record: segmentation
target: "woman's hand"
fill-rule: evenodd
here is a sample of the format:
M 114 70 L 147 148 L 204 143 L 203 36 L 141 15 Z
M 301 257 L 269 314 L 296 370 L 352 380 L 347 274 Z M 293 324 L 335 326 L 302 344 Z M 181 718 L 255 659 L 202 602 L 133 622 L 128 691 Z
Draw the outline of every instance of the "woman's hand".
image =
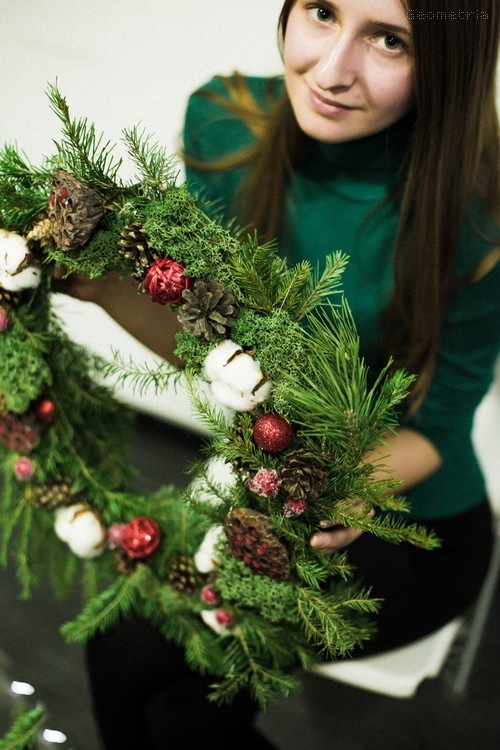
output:
M 324 527 L 326 530 L 317 532 L 311 537 L 310 543 L 312 547 L 328 554 L 332 554 L 349 545 L 355 541 L 363 534 L 362 530 L 349 526 L 336 525 L 332 527 L 329 521 L 320 522 L 320 527 Z M 357 513 L 361 515 L 363 508 L 363 500 L 351 500 L 350 503 Z M 375 514 L 375 510 L 370 510 L 366 517 L 372 518 Z

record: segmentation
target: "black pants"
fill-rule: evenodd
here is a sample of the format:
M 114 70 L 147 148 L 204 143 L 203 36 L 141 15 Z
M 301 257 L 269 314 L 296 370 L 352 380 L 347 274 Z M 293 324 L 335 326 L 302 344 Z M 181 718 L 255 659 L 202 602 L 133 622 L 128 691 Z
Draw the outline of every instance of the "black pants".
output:
M 88 666 L 96 719 L 106 750 L 164 750 L 168 748 L 193 747 L 202 742 L 258 750 L 272 747 L 252 726 L 257 708 L 248 695 L 240 694 L 230 706 L 219 706 L 205 700 L 210 678 L 203 678 L 186 667 L 181 649 L 166 641 L 147 622 L 129 621 L 108 633 L 96 637 L 87 645 Z M 363 653 L 372 653 L 396 647 L 430 633 L 466 609 L 475 598 L 487 571 L 492 545 L 492 526 L 490 508 L 486 503 L 457 517 L 429 524 L 443 541 L 442 548 L 426 552 L 407 544 L 393 545 L 366 534 L 349 548 L 349 558 L 366 584 L 371 586 L 373 594 L 385 600 L 377 621 L 378 635 L 364 647 Z

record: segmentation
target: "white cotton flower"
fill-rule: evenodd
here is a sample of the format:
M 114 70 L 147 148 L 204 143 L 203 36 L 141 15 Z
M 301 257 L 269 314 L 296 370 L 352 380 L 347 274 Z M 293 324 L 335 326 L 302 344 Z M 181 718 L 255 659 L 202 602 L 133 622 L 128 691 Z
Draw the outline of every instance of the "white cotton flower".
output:
M 219 380 L 221 372 L 228 361 L 237 351 L 242 351 L 241 347 L 230 339 L 224 340 L 210 351 L 205 360 L 204 367 L 205 373 L 208 380 Z
M 267 381 L 254 392 L 237 390 L 224 383 L 213 381 L 211 384 L 211 390 L 214 397 L 223 405 L 238 411 L 251 411 L 258 405 L 267 399 L 271 390 L 271 382 Z
M 34 288 L 39 285 L 41 278 L 41 270 L 39 266 L 34 264 L 28 264 L 30 259 L 30 251 L 26 239 L 19 234 L 0 229 L 0 285 L 6 290 L 13 292 L 18 292 L 25 289 Z
M 84 503 L 78 503 L 71 506 L 57 509 L 55 513 L 54 529 L 57 536 L 63 541 L 67 543 L 73 553 L 82 558 L 91 559 L 101 554 L 104 550 L 106 537 L 106 530 L 97 513 Z
M 199 548 L 194 556 L 194 563 L 199 572 L 204 573 L 208 573 L 216 568 L 217 561 L 215 557 L 215 549 L 221 539 L 226 536 L 222 525 L 215 525 L 208 530 Z

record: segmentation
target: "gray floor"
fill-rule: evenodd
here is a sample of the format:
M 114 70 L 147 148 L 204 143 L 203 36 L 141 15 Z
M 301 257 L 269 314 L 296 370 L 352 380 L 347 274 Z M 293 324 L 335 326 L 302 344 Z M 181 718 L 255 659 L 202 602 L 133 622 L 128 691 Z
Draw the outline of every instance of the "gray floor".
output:
M 413 700 L 391 699 L 343 686 L 313 675 L 303 675 L 303 691 L 292 699 L 276 703 L 259 721 L 259 725 L 280 750 L 500 750 L 500 670 L 499 647 L 500 589 L 496 596 L 465 700 L 454 700 L 446 689 L 455 664 L 453 655 L 439 680 L 425 682 Z M 14 701 L 7 690 L 11 680 L 26 681 L 36 688 L 34 699 L 43 702 L 48 712 L 47 726 L 65 732 L 69 741 L 62 747 L 74 750 L 102 750 L 93 722 L 85 670 L 83 649 L 65 644 L 58 632 L 59 625 L 80 611 L 77 597 L 57 602 L 48 590 L 39 590 L 30 601 L 20 601 L 13 571 L 0 569 L 0 738 L 5 730 Z M 188 481 L 183 466 L 198 453 L 199 439 L 144 417 L 138 423 L 131 447 L 134 462 L 140 470 L 143 484 L 151 489 L 158 483 L 174 482 L 180 484 Z M 225 742 L 221 735 L 221 747 L 242 747 L 241 742 Z

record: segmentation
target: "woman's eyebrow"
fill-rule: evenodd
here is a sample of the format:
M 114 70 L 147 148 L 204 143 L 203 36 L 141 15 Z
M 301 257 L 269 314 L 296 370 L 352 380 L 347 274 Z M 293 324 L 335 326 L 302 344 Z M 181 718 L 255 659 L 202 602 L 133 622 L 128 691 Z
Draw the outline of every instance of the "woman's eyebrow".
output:
M 387 31 L 391 32 L 397 35 L 405 35 L 409 37 L 411 36 L 411 29 L 408 27 L 400 26 L 380 20 L 370 20 L 367 24 L 367 28 L 374 30 L 383 29 Z

